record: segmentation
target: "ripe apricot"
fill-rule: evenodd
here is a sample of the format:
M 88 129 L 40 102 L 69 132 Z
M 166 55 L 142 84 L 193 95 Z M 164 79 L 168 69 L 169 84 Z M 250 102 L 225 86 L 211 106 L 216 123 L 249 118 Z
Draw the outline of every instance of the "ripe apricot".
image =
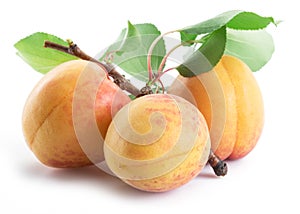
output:
M 32 91 L 27 100 L 24 108 L 22 122 L 25 139 L 30 148 L 39 160 L 44 164 L 49 166 L 62 168 L 67 167 L 78 167 L 93 164 L 91 163 L 102 161 L 104 158 L 102 146 L 107 129 L 112 119 L 113 114 L 124 105 L 130 101 L 127 95 L 120 90 L 119 87 L 106 77 L 106 73 L 97 64 L 82 60 L 75 60 L 61 64 L 49 72 L 40 80 Z
M 138 189 L 153 192 L 164 192 L 178 187 L 188 182 L 198 174 L 206 163 L 208 159 L 210 148 L 210 141 L 208 129 L 205 119 L 196 107 L 184 99 L 174 95 L 158 94 L 151 94 L 136 99 L 125 106 L 117 113 L 109 127 L 105 140 L 104 147 L 104 153 L 106 162 L 112 171 L 121 179 L 128 184 Z
M 219 63 L 210 71 L 191 78 L 178 77 L 171 86 L 168 93 L 177 95 L 185 98 L 196 105 L 202 113 L 207 121 L 211 138 L 213 151 L 223 160 L 227 158 L 232 159 L 236 159 L 241 158 L 248 154 L 255 146 L 261 134 L 264 121 L 264 112 L 262 96 L 258 85 L 253 74 L 247 65 L 237 58 L 230 56 L 223 56 Z

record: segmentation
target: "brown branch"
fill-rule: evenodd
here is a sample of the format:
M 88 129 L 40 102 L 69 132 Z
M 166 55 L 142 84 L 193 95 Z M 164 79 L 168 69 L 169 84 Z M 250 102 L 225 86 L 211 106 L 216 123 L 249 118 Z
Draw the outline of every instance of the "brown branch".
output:
M 114 79 L 114 83 L 118 85 L 122 90 L 125 90 L 135 96 L 137 96 L 140 94 L 140 90 L 138 89 L 133 85 L 122 75 L 116 71 L 112 65 L 107 65 L 92 57 L 91 57 L 85 53 L 75 44 L 72 41 L 68 40 L 69 46 L 69 47 L 64 46 L 59 44 L 48 41 L 44 41 L 44 47 L 53 49 L 72 55 L 84 60 L 90 61 L 96 63 Z
M 228 169 L 227 164 L 214 154 L 212 150 L 211 149 L 208 162 L 213 169 L 216 175 L 219 176 L 225 176 L 227 173 Z

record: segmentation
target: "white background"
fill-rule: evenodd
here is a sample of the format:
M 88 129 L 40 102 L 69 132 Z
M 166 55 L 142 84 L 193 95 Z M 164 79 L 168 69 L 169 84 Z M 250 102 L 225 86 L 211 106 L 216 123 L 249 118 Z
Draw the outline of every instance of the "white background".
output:
M 0 2 L 0 57 L 1 61 L 0 72 L 0 96 L 1 100 L 0 111 L 0 162 L 2 166 L 0 170 L 0 213 L 103 213 L 107 212 L 134 213 L 169 213 L 173 212 L 214 213 L 299 213 L 299 161 L 297 157 L 299 153 L 300 116 L 299 95 L 300 91 L 299 66 L 299 35 L 296 31 L 299 27 L 299 11 L 295 5 L 295 1 L 229 0 L 192 1 L 188 0 L 168 3 L 164 1 L 93 1 L 24 1 L 9 0 Z M 159 29 L 164 32 L 200 22 L 228 10 L 239 9 L 251 11 L 283 21 L 277 28 L 273 27 L 268 28 L 274 37 L 276 49 L 271 61 L 255 75 L 261 87 L 265 103 L 265 125 L 263 134 L 256 147 L 247 157 L 235 162 L 229 162 L 229 174 L 223 178 L 215 178 L 210 168 L 205 168 L 202 174 L 186 185 L 176 190 L 160 194 L 146 193 L 138 191 L 92 167 L 79 169 L 61 170 L 48 168 L 40 164 L 28 148 L 22 136 L 21 116 L 24 103 L 31 90 L 42 75 L 36 72 L 15 55 L 13 44 L 23 37 L 38 31 L 48 32 L 64 38 L 71 38 L 83 49 L 92 56 L 114 41 L 121 29 L 126 26 L 128 19 L 133 23 L 150 22 L 156 24 Z

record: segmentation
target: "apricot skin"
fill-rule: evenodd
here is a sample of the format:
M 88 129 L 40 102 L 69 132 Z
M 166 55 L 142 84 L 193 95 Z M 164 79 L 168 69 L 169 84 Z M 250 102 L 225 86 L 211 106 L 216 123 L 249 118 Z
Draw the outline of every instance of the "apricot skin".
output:
M 230 56 L 223 56 L 219 63 L 210 71 L 191 78 L 178 77 L 171 86 L 168 93 L 177 95 L 185 98 L 195 104 L 204 116 L 207 121 L 211 138 L 213 151 L 222 159 L 238 159 L 244 157 L 255 147 L 263 129 L 264 119 L 264 110 L 262 96 L 258 85 L 251 71 L 247 65 L 237 58 Z M 218 121 L 214 123 L 214 129 L 212 129 L 213 120 L 213 116 L 218 117 Z M 215 104 L 215 108 L 211 107 Z
M 92 163 L 83 150 L 79 142 L 74 129 L 73 116 L 74 107 L 73 105 L 74 91 L 79 78 L 84 69 L 88 69 L 94 73 L 98 73 L 102 75 L 104 80 L 100 86 L 94 86 L 99 88 L 95 101 L 95 118 L 100 132 L 103 138 L 112 119 L 112 114 L 111 110 L 112 100 L 120 88 L 106 78 L 105 72 L 100 67 L 93 63 L 81 60 L 75 60 L 61 64 L 49 72 L 40 80 L 32 91 L 27 100 L 24 107 L 22 121 L 24 137 L 28 145 L 37 158 L 44 164 L 51 167 L 63 168 L 76 167 L 91 165 Z M 131 100 L 123 93 L 118 93 L 119 107 L 120 108 Z M 103 160 L 103 154 L 97 154 L 99 161 Z M 95 82 L 89 80 L 88 84 L 95 84 Z M 100 147 L 103 142 L 99 142 Z M 81 130 L 84 132 L 89 130 Z M 85 106 L 83 101 L 82 106 Z
M 115 174 L 126 183 L 140 190 L 152 192 L 163 192 L 171 190 L 181 186 L 189 181 L 198 175 L 207 162 L 210 149 L 210 145 L 209 134 L 206 122 L 204 118 L 197 108 L 185 100 L 177 96 L 162 94 L 153 94 L 138 98 L 125 106 L 117 113 L 109 127 L 104 144 L 104 151 L 106 163 Z

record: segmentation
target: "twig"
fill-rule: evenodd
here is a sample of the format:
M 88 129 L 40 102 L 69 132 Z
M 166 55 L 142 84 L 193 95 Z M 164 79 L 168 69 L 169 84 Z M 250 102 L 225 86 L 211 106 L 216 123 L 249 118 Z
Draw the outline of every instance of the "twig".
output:
M 216 175 L 219 176 L 225 176 L 227 173 L 228 169 L 227 164 L 214 154 L 212 150 L 211 149 L 208 162 L 213 169 Z
M 114 79 L 114 83 L 118 85 L 122 90 L 125 90 L 135 96 L 137 96 L 140 94 L 140 90 L 138 89 L 133 85 L 122 75 L 115 70 L 113 66 L 106 64 L 102 63 L 98 60 L 92 57 L 91 57 L 85 53 L 75 44 L 70 40 L 67 40 L 69 44 L 69 47 L 64 46 L 59 44 L 48 41 L 44 41 L 44 47 L 53 49 L 72 55 L 84 60 L 90 61 L 98 64 L 103 70 L 107 72 L 108 75 Z

